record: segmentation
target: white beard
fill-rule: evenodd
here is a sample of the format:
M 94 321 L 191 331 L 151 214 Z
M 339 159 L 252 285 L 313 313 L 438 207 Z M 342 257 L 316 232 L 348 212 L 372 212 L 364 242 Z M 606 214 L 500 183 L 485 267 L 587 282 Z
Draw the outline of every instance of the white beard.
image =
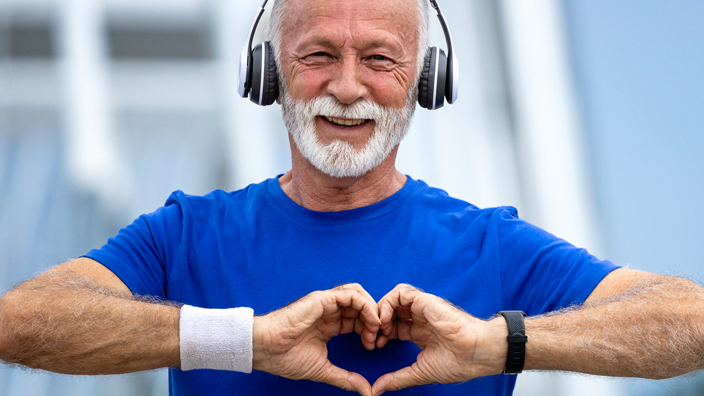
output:
M 344 105 L 331 96 L 318 97 L 309 101 L 292 100 L 284 84 L 282 84 L 281 104 L 284 122 L 296 145 L 303 156 L 322 172 L 335 178 L 356 177 L 362 176 L 382 163 L 407 134 L 415 108 L 415 95 L 408 95 L 406 106 L 400 109 L 385 107 L 368 100 L 360 100 L 350 105 Z M 316 116 L 324 116 L 349 119 L 366 119 L 375 121 L 375 129 L 363 149 L 357 150 L 349 143 L 338 139 L 326 145 L 321 142 L 316 131 Z

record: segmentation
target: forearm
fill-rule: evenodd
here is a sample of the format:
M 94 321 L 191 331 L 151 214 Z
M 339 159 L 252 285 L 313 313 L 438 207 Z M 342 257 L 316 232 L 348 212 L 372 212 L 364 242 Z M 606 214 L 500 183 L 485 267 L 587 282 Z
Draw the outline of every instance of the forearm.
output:
M 100 286 L 69 271 L 56 271 L 46 273 L 25 283 L 5 295 L 0 302 L 0 314 L 2 330 L 0 334 L 0 358 L 6 361 L 55 372 L 71 374 L 114 374 L 179 365 L 179 309 L 175 307 L 138 301 L 128 294 L 122 294 Z
M 526 321 L 527 340 L 525 369 L 573 371 L 599 375 L 656 378 L 667 378 L 704 368 L 704 290 L 691 282 L 677 278 L 657 277 L 641 283 L 621 294 L 585 305 L 578 309 L 532 318 Z

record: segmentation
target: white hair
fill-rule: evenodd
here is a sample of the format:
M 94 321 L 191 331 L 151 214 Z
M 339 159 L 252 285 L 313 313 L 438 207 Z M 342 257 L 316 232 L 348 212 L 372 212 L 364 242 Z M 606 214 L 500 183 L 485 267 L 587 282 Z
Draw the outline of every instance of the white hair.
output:
M 283 75 L 281 67 L 281 52 L 280 52 L 283 33 L 282 30 L 282 23 L 285 12 L 285 7 L 289 0 L 276 0 L 273 6 L 266 35 L 271 43 L 275 56 L 277 67 L 279 82 L 283 81 Z M 418 23 L 418 39 L 419 37 L 418 47 L 417 68 L 415 82 L 412 87 L 413 90 L 417 90 L 417 86 L 423 66 L 426 53 L 429 46 L 429 24 L 430 12 L 428 0 L 415 0 L 419 18 Z

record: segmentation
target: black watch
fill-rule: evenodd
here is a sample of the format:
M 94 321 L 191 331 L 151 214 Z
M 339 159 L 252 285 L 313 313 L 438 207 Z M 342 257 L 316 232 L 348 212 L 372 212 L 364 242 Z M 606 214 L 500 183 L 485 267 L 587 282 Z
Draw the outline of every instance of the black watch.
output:
M 507 359 L 503 374 L 518 374 L 522 372 L 525 360 L 525 345 L 528 340 L 525 331 L 524 319 L 526 315 L 523 311 L 500 311 L 494 317 L 503 316 L 508 324 L 508 337 L 507 335 L 508 347 Z

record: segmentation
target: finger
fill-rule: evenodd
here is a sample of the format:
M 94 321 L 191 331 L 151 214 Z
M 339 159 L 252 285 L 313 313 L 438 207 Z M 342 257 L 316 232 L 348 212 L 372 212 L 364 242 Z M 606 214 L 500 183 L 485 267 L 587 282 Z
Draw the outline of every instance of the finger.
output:
M 376 304 L 376 301 L 360 284 L 356 283 L 348 283 L 350 284 L 345 284 L 338 286 L 333 289 L 348 290 L 353 290 L 359 293 L 365 298 L 372 304 Z
M 348 283 L 350 284 L 345 284 L 338 286 L 338 288 L 345 289 L 350 289 L 354 290 L 358 292 L 364 296 L 369 300 L 375 303 L 377 302 L 373 299 L 373 298 L 360 284 L 356 283 Z
M 382 328 L 392 322 L 395 314 L 395 309 L 398 301 L 397 296 L 397 291 L 398 285 L 393 290 L 386 294 L 378 303 L 378 307 L 379 315 L 382 326 Z
M 341 320 L 341 324 L 339 334 L 347 334 L 352 332 L 355 331 L 356 323 L 358 322 L 355 318 L 350 318 L 342 317 Z
M 351 307 L 346 307 L 342 309 L 341 316 L 347 318 L 355 318 L 359 316 L 359 311 Z
M 398 318 L 410 319 L 411 315 L 410 308 L 415 298 L 423 294 L 421 290 L 407 284 L 399 284 L 379 301 L 379 314 L 381 322 L 381 333 L 385 336 L 381 340 L 377 342 L 377 347 L 382 347 L 387 343 L 389 339 L 397 338 L 398 331 L 396 328 Z
M 412 341 L 411 334 L 412 327 L 414 322 L 410 320 L 398 320 L 396 325 L 397 335 L 397 339 L 404 341 Z
M 428 384 L 432 382 L 424 376 L 415 368 L 415 362 L 412 366 L 404 368 L 395 372 L 386 374 L 376 380 L 372 388 L 372 395 L 377 396 L 386 391 L 393 391 L 419 385 Z
M 348 371 L 338 367 L 327 361 L 320 378 L 319 379 L 311 378 L 313 381 L 324 382 L 345 390 L 355 391 L 363 395 L 371 395 L 372 391 L 371 385 L 369 383 L 364 377 L 357 373 Z
M 405 307 L 407 306 L 401 306 L 396 309 L 396 314 L 398 318 L 403 319 L 413 319 L 413 313 L 412 308 L 411 306 Z M 418 302 L 414 303 L 417 304 Z
M 373 316 L 369 314 L 360 315 L 360 317 L 356 319 L 364 325 L 364 330 L 372 333 L 376 335 L 379 331 L 380 327 L 380 321 L 377 314 L 375 307 L 374 308 L 370 307 L 370 311 L 372 309 Z
M 377 336 L 377 332 L 373 332 L 368 329 L 362 321 L 358 319 L 355 325 L 355 332 L 361 335 L 361 340 L 366 349 L 370 350 L 374 349 Z
M 369 330 L 364 322 L 362 318 L 357 318 L 355 323 L 355 327 L 354 331 L 361 336 L 361 340 L 366 349 L 370 350 L 374 350 L 375 343 L 377 336 L 377 332 Z
M 348 288 L 338 287 L 329 290 L 313 292 L 308 295 L 323 307 L 322 316 L 330 316 L 335 315 L 342 316 L 344 312 L 346 317 L 358 317 L 360 312 L 364 310 L 366 314 L 372 313 L 372 317 L 379 317 L 370 308 L 365 306 L 371 305 L 369 301 L 363 295 L 356 291 Z
M 390 315 L 390 319 L 380 319 L 381 322 L 380 327 L 381 333 L 388 335 L 393 332 L 395 331 L 395 321 L 397 317 L 396 315 L 396 311 L 392 311 Z M 382 316 L 380 311 L 380 318 Z
M 333 290 L 335 300 L 338 306 L 343 307 L 350 307 L 358 311 L 360 317 L 370 331 L 374 332 L 378 331 L 380 322 L 377 311 L 377 306 L 373 299 L 369 299 L 359 292 L 355 290 Z
M 362 342 L 366 349 L 370 350 L 374 349 L 376 337 L 379 329 L 379 322 L 376 303 L 357 291 L 350 287 L 338 287 L 329 291 L 315 292 L 323 306 L 323 316 L 331 316 L 333 320 L 338 321 L 339 325 L 335 334 L 329 334 L 332 336 L 339 334 L 345 334 L 355 330 L 362 335 Z M 358 324 L 364 328 L 357 329 Z M 357 314 L 352 315 L 353 311 Z M 340 316 L 341 314 L 349 317 Z
M 422 291 L 408 284 L 399 284 L 382 298 L 378 304 L 379 310 L 379 314 L 382 324 L 392 322 L 394 314 L 398 309 L 400 307 L 407 307 L 411 306 L 413 301 Z
M 377 337 L 376 342 L 376 346 L 377 348 L 381 348 L 385 346 L 391 338 L 388 336 L 383 334 L 379 334 Z
M 398 338 L 398 333 L 397 320 L 395 320 L 390 323 L 386 323 L 382 325 L 382 332 L 377 336 L 376 345 L 377 348 L 381 348 L 387 344 L 390 340 Z
M 358 334 L 362 336 L 366 334 L 374 334 L 376 333 L 370 331 L 366 326 L 364 322 L 361 318 L 357 318 L 355 325 L 354 331 Z
M 366 328 L 366 326 L 364 322 L 361 318 L 358 318 L 355 322 L 354 331 L 358 334 L 362 335 L 364 331 Z

